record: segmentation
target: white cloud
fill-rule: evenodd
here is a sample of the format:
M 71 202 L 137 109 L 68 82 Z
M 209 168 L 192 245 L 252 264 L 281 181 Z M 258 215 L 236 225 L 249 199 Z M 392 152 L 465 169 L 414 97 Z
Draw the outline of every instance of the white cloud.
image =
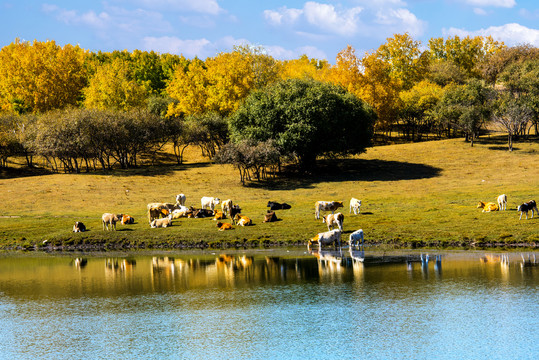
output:
M 88 26 L 95 29 L 101 36 L 111 37 L 111 31 L 120 31 L 126 33 L 136 33 L 146 31 L 151 31 L 164 32 L 171 31 L 172 27 L 167 21 L 165 21 L 162 14 L 154 11 L 149 11 L 141 9 L 128 10 L 123 8 L 105 5 L 104 10 L 98 13 L 92 10 L 82 13 L 75 10 L 62 9 L 54 5 L 43 4 L 42 9 L 44 12 L 55 16 L 57 20 L 69 25 L 80 26 Z
M 464 2 L 468 4 L 473 6 L 486 7 L 496 7 L 511 8 L 515 6 L 517 1 L 513 0 L 464 0 Z
M 155 9 L 171 11 L 192 12 L 196 12 L 206 14 L 216 15 L 223 11 L 219 5 L 216 0 L 144 0 L 138 0 L 134 1 L 130 1 L 150 9 Z
M 274 26 L 289 25 L 306 25 L 314 27 L 318 30 L 326 31 L 334 34 L 343 35 L 353 35 L 357 32 L 359 20 L 358 15 L 363 9 L 359 7 L 355 7 L 348 9 L 338 9 L 331 5 L 309 1 L 305 3 L 303 9 L 291 9 L 286 7 L 282 7 L 277 10 L 265 10 L 264 15 L 266 20 L 269 24 Z
M 496 40 L 501 40 L 507 45 L 512 46 L 520 44 L 530 44 L 537 47 L 539 46 L 539 30 L 535 29 L 531 29 L 516 23 L 512 23 L 501 26 L 493 26 L 486 29 L 482 29 L 475 31 L 469 31 L 462 29 L 455 28 L 443 29 L 444 36 L 453 35 L 457 35 L 462 37 L 469 36 L 473 37 L 476 36 L 491 36 Z
M 280 46 L 264 46 L 264 48 L 270 56 L 274 57 L 275 59 L 282 60 L 298 59 L 301 55 L 306 55 L 310 58 L 321 59 L 319 60 L 327 59 L 327 56 L 325 52 L 313 46 L 305 46 L 296 48 L 292 50 L 284 48 Z
M 427 25 L 424 21 L 420 20 L 412 13 L 406 9 L 398 8 L 400 9 L 394 9 L 380 10 L 376 15 L 376 22 L 381 25 L 390 26 L 393 28 L 401 29 L 401 31 L 396 30 L 393 32 L 402 32 L 402 30 L 410 33 L 411 35 L 416 36 L 422 35 L 425 30 Z
M 267 21 L 272 25 L 278 26 L 286 24 L 291 24 L 295 23 L 298 18 L 302 15 L 303 11 L 300 9 L 289 9 L 286 7 L 281 7 L 278 11 L 272 10 L 265 10 L 264 15 Z
M 197 56 L 202 59 L 206 58 L 210 54 L 214 52 L 214 47 L 209 40 L 205 39 L 188 40 L 184 40 L 174 37 L 165 36 L 163 37 L 144 37 L 143 42 L 143 48 L 147 51 L 154 51 L 162 53 L 181 54 L 188 58 L 193 58 Z
M 363 9 L 359 7 L 355 7 L 350 9 L 338 11 L 333 5 L 322 4 L 314 2 L 306 2 L 304 8 L 304 14 L 306 19 L 310 24 L 340 35 L 352 35 L 357 32 L 358 24 L 358 15 Z
M 473 11 L 476 15 L 484 16 L 488 14 L 487 13 L 484 9 L 480 8 L 474 8 Z

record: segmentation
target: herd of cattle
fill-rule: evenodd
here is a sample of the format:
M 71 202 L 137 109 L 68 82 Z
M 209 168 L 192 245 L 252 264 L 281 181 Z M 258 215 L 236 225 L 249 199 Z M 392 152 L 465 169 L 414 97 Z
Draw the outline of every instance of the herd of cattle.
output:
M 491 202 L 486 202 L 480 201 L 477 206 L 477 208 L 483 208 L 482 212 L 502 211 L 507 209 L 507 197 L 505 193 L 497 197 L 497 203 Z M 527 220 L 528 218 L 528 212 L 531 211 L 532 213 L 531 219 L 534 217 L 534 211 L 539 213 L 535 199 L 524 203 L 518 206 L 517 210 L 520 214 L 519 220 L 521 220 L 523 214 L 525 214 Z
M 249 217 L 242 215 L 240 206 L 234 203 L 230 199 L 222 201 L 215 197 L 201 197 L 201 207 L 197 209 L 192 206 L 185 206 L 186 198 L 185 194 L 178 194 L 176 198 L 176 203 L 151 203 L 147 205 L 148 220 L 151 228 L 165 228 L 172 225 L 173 220 L 181 218 L 203 218 L 212 217 L 216 222 L 219 231 L 223 231 L 233 229 L 233 225 L 240 226 L 252 226 L 252 221 Z M 330 245 L 340 246 L 343 229 L 344 215 L 336 210 L 344 206 L 343 201 L 316 201 L 315 206 L 315 219 L 319 220 L 321 211 L 330 211 L 331 213 L 322 217 L 322 222 L 327 225 L 328 231 L 319 233 L 308 241 L 307 248 L 316 243 L 319 247 Z M 134 218 L 126 214 L 103 213 L 102 218 L 103 230 L 116 230 L 116 223 L 119 222 L 124 225 L 134 223 Z M 498 197 L 497 202 L 479 202 L 477 208 L 482 208 L 484 212 L 507 210 L 507 197 L 504 193 Z M 286 210 L 292 207 L 288 204 L 269 201 L 267 205 L 269 209 L 265 215 L 263 222 L 274 222 L 278 220 L 275 210 Z M 531 200 L 517 207 L 520 214 L 519 221 L 524 213 L 528 220 L 528 211 L 532 212 L 532 219 L 536 210 L 539 214 L 535 200 Z M 350 233 L 348 241 L 349 247 L 363 245 L 364 239 L 364 231 L 360 229 Z M 361 200 L 352 197 L 349 206 L 349 213 L 356 215 L 360 214 Z M 75 222 L 72 232 L 83 232 L 87 229 L 82 222 Z M 230 217 L 230 223 L 224 221 Z

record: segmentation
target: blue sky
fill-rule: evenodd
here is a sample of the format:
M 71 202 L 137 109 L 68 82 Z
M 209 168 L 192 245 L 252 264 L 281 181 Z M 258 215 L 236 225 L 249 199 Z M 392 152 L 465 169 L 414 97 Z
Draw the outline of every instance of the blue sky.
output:
M 40 1 L 0 0 L 0 47 L 6 46 L 18 38 L 25 40 L 54 40 L 59 44 L 76 44 L 91 51 L 142 50 L 181 54 L 189 58 L 197 56 L 202 59 L 213 56 L 222 51 L 230 51 L 237 43 L 263 46 L 269 54 L 279 59 L 293 59 L 303 54 L 334 63 L 336 54 L 350 44 L 359 54 L 375 49 L 394 34 L 407 32 L 424 45 L 433 37 L 491 35 L 509 45 L 528 43 L 539 48 L 539 0 L 319 0 L 315 1 L 293 0 L 112 0 L 105 1 L 69 0 L 46 0 Z

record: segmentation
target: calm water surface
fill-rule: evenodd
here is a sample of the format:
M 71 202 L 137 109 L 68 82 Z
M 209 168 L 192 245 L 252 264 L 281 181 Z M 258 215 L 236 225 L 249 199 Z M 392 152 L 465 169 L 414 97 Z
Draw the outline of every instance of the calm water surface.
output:
M 245 253 L 183 253 L 136 256 L 94 256 L 0 255 L 0 359 L 102 359 L 106 358 L 205 359 L 209 358 L 292 359 L 316 358 L 321 359 L 539 359 L 539 266 L 534 265 L 534 253 L 497 253 L 463 252 L 430 253 L 428 264 L 419 252 L 384 253 L 367 251 L 364 261 L 360 252 L 316 252 L 271 250 Z

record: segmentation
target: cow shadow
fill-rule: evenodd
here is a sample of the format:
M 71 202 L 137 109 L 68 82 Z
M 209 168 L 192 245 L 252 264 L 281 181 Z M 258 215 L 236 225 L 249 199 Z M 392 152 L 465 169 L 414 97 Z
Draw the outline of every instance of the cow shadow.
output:
M 246 184 L 246 187 L 259 188 L 269 190 L 291 190 L 303 188 L 314 188 L 316 184 L 324 182 L 363 181 L 386 181 L 413 180 L 431 178 L 440 176 L 442 169 L 437 167 L 423 164 L 373 159 L 375 160 L 356 159 L 324 160 L 317 161 L 317 169 L 307 172 L 299 172 L 294 169 L 285 169 L 283 173 L 276 178 L 272 178 L 258 182 L 251 182 Z

